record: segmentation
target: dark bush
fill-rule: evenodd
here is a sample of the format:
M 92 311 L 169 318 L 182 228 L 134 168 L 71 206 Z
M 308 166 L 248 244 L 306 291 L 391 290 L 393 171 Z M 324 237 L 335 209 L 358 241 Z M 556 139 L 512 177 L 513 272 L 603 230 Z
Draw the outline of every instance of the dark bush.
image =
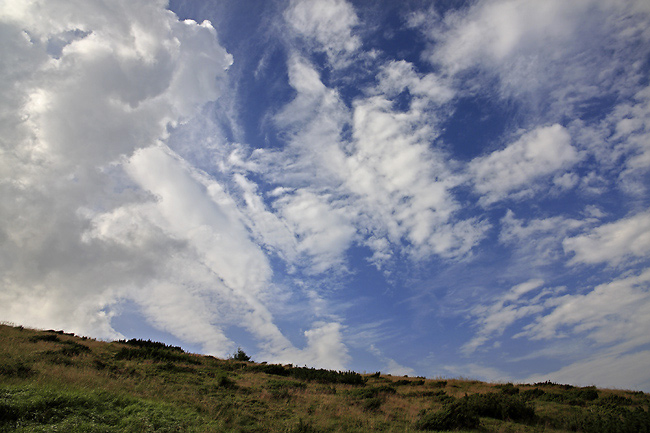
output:
M 232 389 L 237 388 L 237 384 L 231 379 L 228 376 L 224 375 L 220 375 L 217 379 L 217 386 L 222 387 L 220 388 Z
M 396 393 L 396 389 L 391 386 L 381 386 L 377 387 L 354 389 L 349 391 L 349 395 L 356 398 L 363 399 L 377 398 L 379 395 L 394 394 Z
M 549 420 L 554 427 L 576 432 L 589 433 L 650 433 L 650 414 L 646 411 L 640 408 L 633 410 L 628 409 L 624 407 L 620 408 L 605 408 L 602 407 L 576 412 L 569 416 L 560 417 L 555 420 Z
M 183 349 L 177 346 L 173 346 L 169 345 L 159 342 L 149 340 L 135 339 L 131 339 L 129 340 L 119 340 L 118 343 L 126 344 L 131 346 L 135 346 L 141 348 L 163 350 L 167 350 L 184 353 Z
M 271 380 L 266 383 L 265 387 L 271 389 L 304 389 L 308 386 L 301 382 L 297 382 L 290 380 Z
M 395 386 L 420 386 L 425 384 L 424 380 L 408 380 L 404 379 L 402 380 L 398 380 L 391 383 Z
M 66 344 L 58 352 L 65 356 L 77 356 L 83 353 L 88 353 L 92 350 L 87 346 L 77 343 L 73 341 L 64 341 L 60 343 Z
M 502 420 L 507 420 L 528 422 L 534 420 L 535 416 L 534 409 L 521 399 L 521 398 L 509 395 L 493 393 L 487 394 L 475 394 L 463 397 L 461 400 L 475 413 L 479 416 L 487 417 Z
M 361 405 L 364 411 L 368 411 L 371 412 L 379 410 L 381 406 L 383 403 L 383 399 L 378 397 L 374 397 L 367 399 L 363 400 L 362 404 Z
M 598 392 L 595 386 L 586 387 L 577 389 L 576 390 L 572 390 L 571 394 L 573 394 L 576 398 L 587 401 L 591 401 L 596 400 L 599 396 Z
M 4 363 L 0 364 L 0 376 L 26 378 L 30 376 L 35 373 L 33 369 L 27 364 L 23 361 L 13 361 L 15 362 Z
M 613 394 L 600 398 L 595 403 L 600 406 L 628 406 L 634 403 L 632 399 L 618 395 Z
M 258 365 L 250 366 L 250 370 L 256 371 L 272 375 L 284 376 L 288 376 L 290 374 L 290 370 L 278 364 L 260 364 Z
M 238 361 L 244 361 L 246 362 L 251 361 L 251 357 L 247 355 L 241 347 L 239 347 L 235 353 L 228 359 L 230 359 Z
M 447 381 L 434 381 L 436 382 L 431 382 L 430 386 L 438 388 L 445 388 L 447 385 Z
M 320 431 L 311 424 L 309 422 L 305 422 L 301 419 L 299 419 L 299 421 L 297 425 L 288 432 L 291 433 L 319 433 Z
M 59 342 L 60 340 L 58 336 L 54 334 L 48 334 L 41 334 L 30 337 L 29 340 L 31 342 L 45 341 L 50 342 Z
M 451 430 L 464 428 L 469 429 L 473 429 L 479 427 L 479 418 L 470 407 L 464 401 L 460 400 L 446 405 L 439 411 L 425 411 L 421 412 L 420 417 L 415 424 L 415 428 L 422 430 Z
M 519 394 L 520 390 L 517 386 L 516 388 L 512 383 L 508 383 L 501 385 L 497 385 L 496 388 L 499 389 L 502 394 L 510 395 L 514 395 Z
M 151 360 L 157 362 L 183 362 L 193 364 L 198 364 L 201 362 L 184 353 L 173 350 L 159 349 L 147 347 L 145 348 L 121 348 L 115 355 L 115 360 Z
M 354 385 L 364 385 L 366 380 L 358 373 L 350 371 L 342 372 L 330 370 L 301 367 L 295 367 L 288 370 L 290 376 L 300 380 L 312 381 L 325 384 L 337 384 L 335 383 Z
M 519 394 L 523 399 L 527 401 L 535 399 L 540 397 L 547 393 L 546 392 L 538 388 L 535 388 L 523 391 Z
M 534 386 L 543 387 L 560 387 L 563 389 L 567 390 L 575 388 L 574 386 L 566 384 L 560 384 L 547 380 L 548 381 L 535 383 Z

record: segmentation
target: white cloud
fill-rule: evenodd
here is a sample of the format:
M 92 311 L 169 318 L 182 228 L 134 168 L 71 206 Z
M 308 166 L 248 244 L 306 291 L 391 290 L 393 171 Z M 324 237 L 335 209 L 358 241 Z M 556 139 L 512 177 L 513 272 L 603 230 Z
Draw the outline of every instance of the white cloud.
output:
M 494 152 L 489 155 L 471 160 L 468 169 L 473 180 L 476 191 L 482 194 L 481 202 L 487 205 L 503 199 L 514 193 L 533 187 L 532 182 L 540 178 L 570 167 L 580 159 L 578 152 L 571 145 L 571 137 L 565 128 L 560 125 L 556 124 L 548 127 L 539 127 L 522 135 L 519 139 L 505 148 Z
M 569 383 L 581 386 L 588 386 L 595 385 L 602 388 L 641 390 L 647 392 L 650 388 L 650 375 L 648 375 L 647 366 L 650 362 L 650 351 L 645 350 L 634 353 L 620 355 L 616 354 L 601 354 L 566 366 L 556 371 L 542 374 L 536 374 L 525 379 L 526 383 L 535 383 L 549 380 L 558 383 Z
M 218 286 L 209 270 L 193 261 L 197 257 L 187 243 L 200 238 L 197 221 L 179 214 L 180 209 L 165 208 L 180 185 L 160 185 L 161 203 L 152 202 L 149 193 L 135 186 L 121 165 L 133 151 L 151 146 L 168 135 L 167 125 L 189 120 L 201 105 L 218 96 L 218 83 L 232 59 L 219 45 L 211 23 L 180 22 L 174 14 L 164 9 L 164 2 L 135 1 L 83 2 L 49 1 L 4 2 L 1 6 L 0 30 L 11 43 L 2 45 L 2 78 L 0 105 L 1 147 L 0 172 L 3 197 L 0 212 L 3 242 L 1 247 L 3 283 L 0 316 L 28 326 L 59 328 L 103 338 L 121 337 L 111 326 L 119 302 L 127 297 L 136 300 L 152 323 L 190 341 L 201 342 L 209 352 L 220 353 L 230 344 L 218 328 L 211 325 L 216 310 L 208 311 L 203 301 Z M 250 278 L 248 271 L 241 276 L 230 274 L 225 276 L 231 284 Z M 198 202 L 195 190 L 186 188 L 185 204 Z M 183 229 L 198 229 L 190 237 L 184 236 Z M 176 232 L 170 231 L 166 220 L 175 222 Z
M 393 359 L 387 357 L 383 354 L 381 350 L 376 347 L 375 344 L 371 344 L 368 348 L 370 352 L 376 356 L 384 365 L 381 370 L 381 372 L 397 376 L 412 376 L 415 374 L 415 370 L 413 368 L 402 365 Z
M 429 50 L 428 59 L 453 75 L 476 69 L 498 78 L 500 93 L 507 97 L 514 97 L 548 119 L 558 119 L 560 115 L 580 113 L 581 105 L 593 98 L 598 98 L 609 92 L 628 92 L 636 80 L 621 80 L 617 72 L 623 67 L 630 76 L 643 77 L 642 60 L 648 51 L 630 43 L 633 39 L 643 46 L 650 40 L 648 9 L 643 0 L 620 2 L 613 0 L 580 0 L 569 2 L 559 0 L 535 1 L 488 0 L 474 3 L 471 7 L 450 12 L 441 17 L 434 15 L 430 18 L 417 20 L 412 23 L 425 30 L 434 43 Z M 638 64 L 630 59 L 641 60 Z
M 413 64 L 403 60 L 398 61 L 392 61 L 381 67 L 380 73 L 378 75 L 378 86 L 377 90 L 389 98 L 393 98 L 408 88 L 411 95 L 417 98 L 422 98 L 425 103 L 443 104 L 449 102 L 454 95 L 454 91 L 444 79 L 433 73 L 426 74 L 422 75 L 417 73 Z
M 341 100 L 337 92 L 325 86 L 314 67 L 298 56 L 293 56 L 288 61 L 290 83 L 298 93 L 275 117 L 276 123 L 286 131 L 288 143 L 282 151 L 259 150 L 252 153 L 256 166 L 273 182 L 291 188 L 280 195 L 275 195 L 272 205 L 291 227 L 299 241 L 299 249 L 310 254 L 319 272 L 341 262 L 343 254 L 354 241 L 373 247 L 373 261 L 379 266 L 391 256 L 391 246 L 405 247 L 413 257 L 421 258 L 436 255 L 448 258 L 465 256 L 483 237 L 488 225 L 479 219 L 454 220 L 454 213 L 461 209 L 450 192 L 462 179 L 451 171 L 445 153 L 431 146 L 439 132 L 435 129 L 437 112 L 454 94 L 436 76 L 417 74 L 411 64 L 400 62 L 388 64 L 380 75 L 377 87 L 368 88 L 368 96 L 358 98 L 350 111 Z M 394 111 L 390 97 L 395 97 L 407 87 L 413 96 L 407 111 Z M 352 138 L 343 138 L 346 125 L 352 128 Z
M 517 218 L 512 210 L 508 210 L 506 214 L 501 220 L 501 229 L 499 235 L 499 241 L 504 244 L 514 246 L 518 251 L 516 256 L 525 274 L 530 274 L 532 266 L 541 266 L 550 265 L 564 259 L 564 251 L 562 247 L 563 240 L 570 235 L 597 221 L 596 217 L 590 216 L 583 219 L 574 219 L 558 216 L 536 219 Z
M 490 305 L 480 305 L 473 308 L 470 313 L 477 318 L 476 325 L 479 329 L 475 336 L 468 342 L 462 346 L 462 352 L 469 355 L 493 338 L 502 335 L 506 328 L 519 319 L 542 312 L 553 300 L 545 299 L 555 291 L 548 289 L 540 290 L 545 281 L 538 279 L 534 279 L 513 287 L 508 291 L 501 295 Z M 533 291 L 539 291 L 537 295 L 531 298 L 523 296 Z
M 546 339 L 574 335 L 583 335 L 600 346 L 615 346 L 618 354 L 650 343 L 650 339 L 646 331 L 650 325 L 650 270 L 646 269 L 637 275 L 623 277 L 602 284 L 585 294 L 565 295 L 556 299 L 557 304 L 551 312 L 540 317 L 533 323 L 526 326 L 520 335 L 535 339 Z
M 358 24 L 359 20 L 351 4 L 344 0 L 324 0 L 316 2 L 307 0 L 292 0 L 284 15 L 285 19 L 298 34 L 312 41 L 312 47 L 319 51 L 324 51 L 327 55 L 330 63 L 335 67 L 340 67 L 349 64 L 351 57 L 361 46 L 361 41 L 353 32 L 354 27 Z
M 304 332 L 306 340 L 306 346 L 302 349 L 298 349 L 293 347 L 289 347 L 279 350 L 277 347 L 269 348 L 261 354 L 264 359 L 274 363 L 292 363 L 296 365 L 304 365 L 335 370 L 345 370 L 345 364 L 349 359 L 348 350 L 344 343 L 342 334 L 343 326 L 337 322 L 316 322 L 312 324 L 312 328 Z
M 345 202 L 338 202 L 325 195 L 318 195 L 305 190 L 301 190 L 293 194 L 286 194 L 274 203 L 283 219 L 292 229 L 298 239 L 298 251 L 306 254 L 310 257 L 312 271 L 318 273 L 330 270 L 337 266 L 344 268 L 344 253 L 351 245 L 356 236 L 356 229 L 351 222 L 354 216 Z
M 624 261 L 639 259 L 645 259 L 650 251 L 650 212 L 646 211 L 595 228 L 588 233 L 568 238 L 563 241 L 563 246 L 566 253 L 574 253 L 570 263 L 583 263 L 587 264 L 606 263 L 613 265 L 617 265 Z

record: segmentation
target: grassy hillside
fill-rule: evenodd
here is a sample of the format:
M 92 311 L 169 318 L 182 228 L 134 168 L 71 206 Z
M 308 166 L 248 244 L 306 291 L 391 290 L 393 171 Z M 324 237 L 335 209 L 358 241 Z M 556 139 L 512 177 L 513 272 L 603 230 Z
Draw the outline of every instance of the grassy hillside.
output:
M 106 343 L 53 331 L 39 331 L 0 325 L 0 432 L 366 432 L 370 431 L 409 432 L 428 430 L 453 430 L 479 432 L 650 432 L 650 396 L 641 392 L 574 387 L 550 383 L 528 385 L 494 384 L 463 380 L 437 380 L 322 370 L 220 359 L 184 353 L 180 348 L 143 340 Z

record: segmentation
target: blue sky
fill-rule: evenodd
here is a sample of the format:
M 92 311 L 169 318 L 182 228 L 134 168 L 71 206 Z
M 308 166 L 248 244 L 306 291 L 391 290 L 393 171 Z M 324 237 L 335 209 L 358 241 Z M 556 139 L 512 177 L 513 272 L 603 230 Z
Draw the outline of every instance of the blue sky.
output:
M 650 6 L 645 0 L 366 1 L 325 0 L 301 1 L 8 0 L 0 3 L 0 55 L 0 164 L 2 199 L 0 206 L 0 320 L 32 327 L 61 329 L 103 339 L 152 338 L 199 353 L 227 356 L 240 346 L 257 361 L 434 377 L 468 377 L 493 381 L 551 381 L 650 391 Z

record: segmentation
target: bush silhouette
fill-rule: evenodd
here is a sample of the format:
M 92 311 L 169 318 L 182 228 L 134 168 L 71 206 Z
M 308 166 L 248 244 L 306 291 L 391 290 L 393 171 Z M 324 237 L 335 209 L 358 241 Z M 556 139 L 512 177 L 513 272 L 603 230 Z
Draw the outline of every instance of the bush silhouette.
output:
M 237 351 L 230 357 L 230 359 L 238 361 L 249 361 L 251 360 L 250 356 L 247 355 L 241 347 L 238 347 Z

